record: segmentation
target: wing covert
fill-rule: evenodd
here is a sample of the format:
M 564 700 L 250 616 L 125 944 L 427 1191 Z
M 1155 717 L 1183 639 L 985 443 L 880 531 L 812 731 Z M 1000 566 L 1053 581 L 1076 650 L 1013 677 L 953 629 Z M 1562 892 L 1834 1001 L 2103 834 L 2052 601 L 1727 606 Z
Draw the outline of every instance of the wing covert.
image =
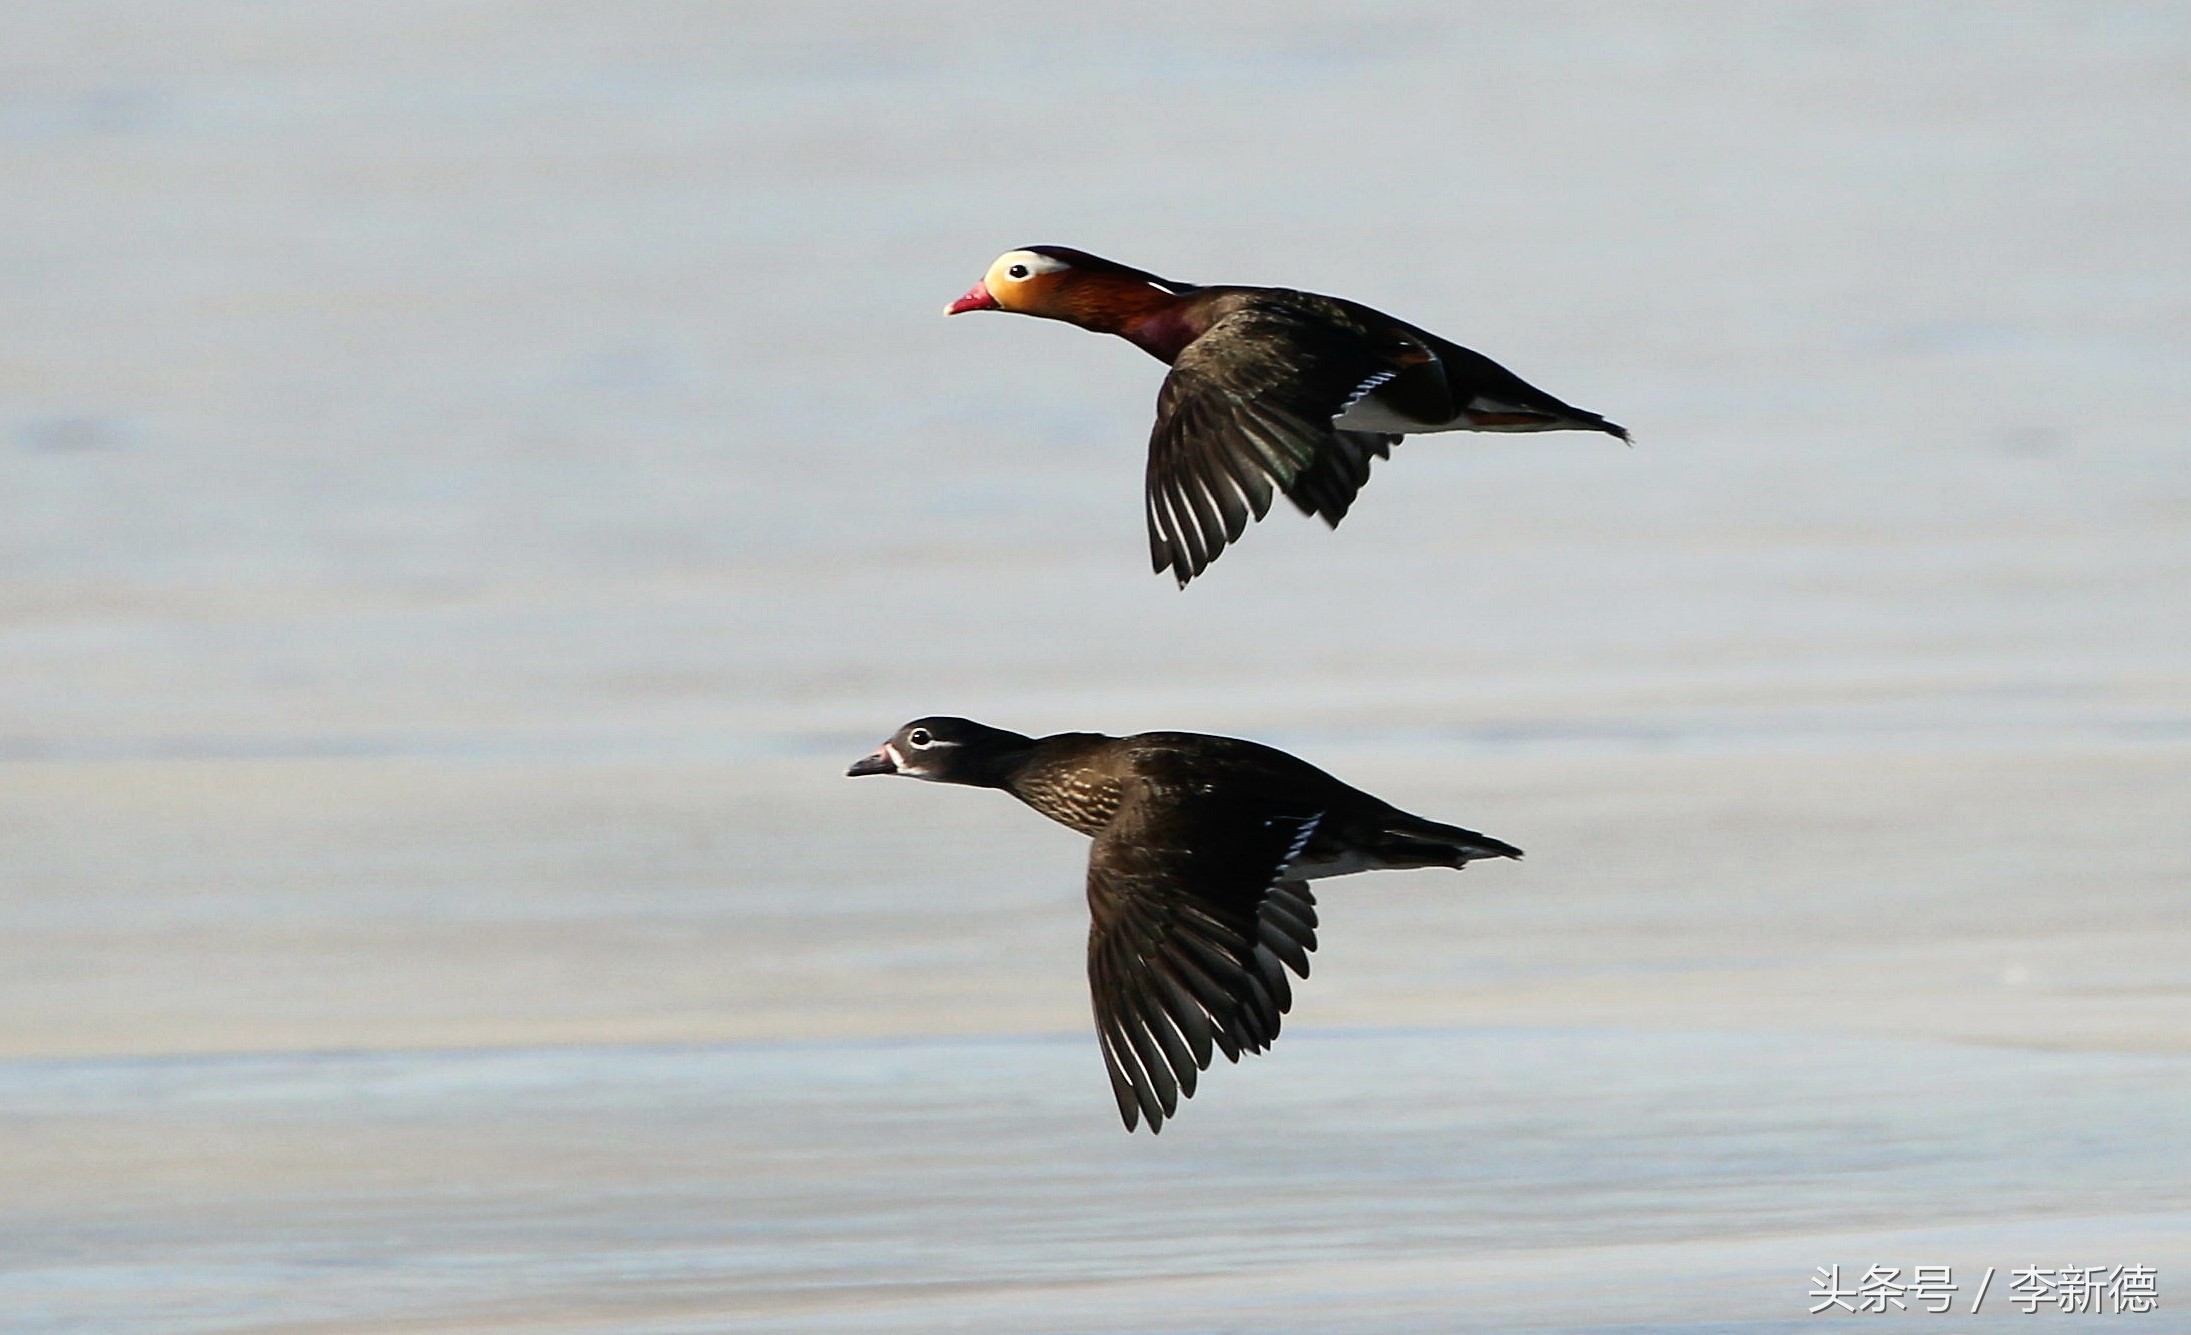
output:
M 1219 321 L 1180 354 L 1160 391 L 1150 443 L 1145 493 L 1152 562 L 1157 571 L 1171 570 L 1182 587 L 1204 570 L 1252 521 L 1266 516 L 1275 491 L 1335 527 L 1368 477 L 1370 457 L 1387 457 L 1397 435 L 1335 430 L 1332 419 L 1363 396 L 1418 367 L 1434 371 L 1438 354 L 1410 335 L 1392 330 L 1374 340 L 1362 327 L 1287 306 L 1263 305 L 1242 308 Z

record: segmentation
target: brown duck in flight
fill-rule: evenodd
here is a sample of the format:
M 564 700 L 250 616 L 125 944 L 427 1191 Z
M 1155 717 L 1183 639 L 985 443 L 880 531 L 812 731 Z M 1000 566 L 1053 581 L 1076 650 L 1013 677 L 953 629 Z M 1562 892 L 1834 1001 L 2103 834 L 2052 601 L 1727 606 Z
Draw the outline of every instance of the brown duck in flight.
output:
M 1123 338 L 1173 367 L 1160 390 L 1147 467 L 1146 512 L 1154 568 L 1172 571 L 1182 588 L 1269 509 L 1274 490 L 1335 528 L 1368 478 L 1372 457 L 1385 458 L 1403 435 L 1427 432 L 1593 430 L 1628 440 L 1625 428 L 1535 388 L 1486 357 L 1357 302 L 1287 289 L 1181 284 L 1073 249 L 1045 244 L 1007 252 L 945 314 L 996 309 L 1054 319 Z
M 1411 815 L 1285 752 L 1249 741 L 1193 733 L 1152 732 L 1122 738 L 1071 732 L 1037 739 L 952 716 L 911 721 L 849 770 L 850 775 L 898 774 L 935 782 L 1001 789 L 1045 816 L 1093 838 L 1085 884 L 1091 919 L 1086 958 L 1097 1032 L 1121 1117 L 1129 1131 L 1143 1118 L 1157 1132 L 1220 1050 L 1230 1061 L 1270 1046 L 1292 1001 L 1287 969 L 1306 979 L 1318 921 L 1308 881 L 1377 869 L 1461 868 L 1474 859 L 1522 857 L 1520 849 L 1487 835 Z

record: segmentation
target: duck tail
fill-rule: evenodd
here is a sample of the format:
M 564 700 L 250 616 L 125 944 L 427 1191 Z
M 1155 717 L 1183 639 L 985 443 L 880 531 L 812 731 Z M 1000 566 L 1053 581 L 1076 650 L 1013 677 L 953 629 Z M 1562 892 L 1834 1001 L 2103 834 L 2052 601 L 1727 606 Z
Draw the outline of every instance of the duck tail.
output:
M 1416 865 L 1461 868 L 1471 861 L 1492 858 L 1521 859 L 1524 855 L 1520 848 L 1479 832 L 1409 816 L 1388 826 L 1386 832 L 1390 842 L 1384 850 L 1388 855 L 1404 858 Z

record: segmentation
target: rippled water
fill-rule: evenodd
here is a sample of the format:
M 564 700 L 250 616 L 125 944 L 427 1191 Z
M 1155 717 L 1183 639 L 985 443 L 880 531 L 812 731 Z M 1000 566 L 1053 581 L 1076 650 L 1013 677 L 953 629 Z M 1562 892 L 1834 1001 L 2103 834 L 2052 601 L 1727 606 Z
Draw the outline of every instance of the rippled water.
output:
M 2031 1265 L 2027 1240 L 1989 1237 L 2001 1220 L 2052 1216 L 2045 1258 L 2149 1255 L 2186 1216 L 2121 1212 L 2122 1182 L 2178 1202 L 2191 1183 L 2183 1147 L 2191 1065 L 2178 1056 L 2002 1051 L 1944 1044 L 1697 1032 L 1334 1030 L 1288 1037 L 1279 1056 L 1222 1072 L 1160 1141 L 1117 1136 L 1088 1040 L 1010 1039 L 45 1062 L 10 1067 L 0 1107 L 36 1148 L 98 1164 L 99 1208 L 57 1201 L 22 1218 L 4 1297 L 43 1328 L 128 1320 L 155 1294 L 172 1330 L 339 1320 L 362 1328 L 492 1321 L 497 1307 L 523 1294 L 529 1321 L 563 1329 L 678 1328 L 685 1304 L 726 1329 L 954 1329 L 1001 1319 L 1020 1329 L 1307 1328 L 1323 1322 L 1406 1329 L 1408 1314 L 1379 1312 L 1396 1294 L 1413 1307 L 1441 1277 L 1457 1281 L 1542 1253 L 1607 1256 L 1610 1273 L 1579 1263 L 1562 1301 L 1613 1308 L 1627 1284 L 1644 1312 L 1667 1312 L 1682 1275 L 1652 1275 L 1618 1249 L 1655 1244 L 1697 1261 L 1778 1234 L 1782 1266 L 1725 1281 L 1710 1303 L 1723 1316 L 1786 1318 L 1817 1261 Z M 1820 1233 L 1890 1222 L 1918 1233 L 1856 1254 Z M 129 1172 L 173 1160 L 177 1144 L 193 1149 L 188 1178 Z M 1497 1326 L 1495 1313 L 1457 1310 L 1451 1324 Z
M 2158 1264 L 2165 1330 L 2190 1275 L 2191 602 L 2191 270 L 2182 263 L 2190 21 L 2165 4 L 1222 7 L 263 5 L 25 4 L 0 12 L 0 296 L 0 1215 L 0 1326 L 31 1331 L 1803 1330 L 1815 1266 Z M 1403 805 L 1520 843 L 1525 863 L 1332 884 L 1316 971 L 1272 1054 L 1216 1073 L 1159 1140 L 1119 1132 L 1085 1021 L 1079 841 L 991 794 L 844 780 L 842 768 L 907 717 L 944 710 L 1028 730 L 1192 728 L 1267 738 Z M 1186 280 L 1291 282 L 1392 308 L 1636 429 L 1636 449 L 1567 435 L 1409 441 L 1338 533 L 1276 513 L 1184 595 L 1144 571 L 1139 461 L 1160 368 L 1125 346 L 1023 319 L 936 314 L 1001 248 L 1073 243 Z

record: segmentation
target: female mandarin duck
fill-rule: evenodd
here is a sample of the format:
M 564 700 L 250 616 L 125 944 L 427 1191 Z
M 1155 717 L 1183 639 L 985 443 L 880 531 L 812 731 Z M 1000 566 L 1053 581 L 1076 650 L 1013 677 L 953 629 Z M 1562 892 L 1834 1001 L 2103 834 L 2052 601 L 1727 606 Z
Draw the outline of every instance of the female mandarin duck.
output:
M 1121 1118 L 1130 1132 L 1143 1120 L 1157 1133 L 1220 1050 L 1231 1062 L 1270 1047 L 1293 1000 L 1287 972 L 1307 979 L 1319 921 L 1310 881 L 1384 869 L 1463 868 L 1475 860 L 1522 857 L 1521 849 L 1485 834 L 1411 815 L 1287 753 L 1251 741 L 1193 733 L 1155 732 L 1123 737 L 1068 732 L 1038 739 L 953 716 L 915 719 L 847 771 L 851 776 L 897 774 L 937 783 L 1000 789 L 1047 817 L 1093 838 L 1085 878 L 1090 920 L 1087 967 L 1097 1033 Z
M 1147 467 L 1146 512 L 1154 569 L 1171 570 L 1182 588 L 1269 509 L 1275 487 L 1301 510 L 1337 527 L 1369 475 L 1371 457 L 1385 458 L 1403 435 L 1423 432 L 1593 430 L 1628 440 L 1625 428 L 1535 388 L 1490 359 L 1357 302 L 1287 289 L 1183 284 L 1062 246 L 1032 246 L 999 256 L 980 283 L 946 308 L 947 316 L 973 310 L 1000 310 L 1054 319 L 1123 338 L 1173 367 L 1160 390 Z

